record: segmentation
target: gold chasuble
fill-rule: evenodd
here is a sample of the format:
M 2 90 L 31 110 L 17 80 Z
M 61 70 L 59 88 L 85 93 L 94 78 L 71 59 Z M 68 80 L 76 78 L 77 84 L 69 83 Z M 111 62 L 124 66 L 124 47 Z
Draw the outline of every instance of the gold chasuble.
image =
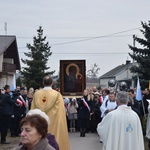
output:
M 62 97 L 60 93 L 52 89 L 42 89 L 37 91 L 36 91 L 33 98 L 31 109 L 33 109 L 37 108 L 44 112 L 49 116 L 50 120 L 50 124 L 48 127 L 48 132 L 54 135 L 59 145 L 60 150 L 70 150 L 70 148 L 68 134 L 66 119 L 65 109 L 64 106 L 64 102 Z

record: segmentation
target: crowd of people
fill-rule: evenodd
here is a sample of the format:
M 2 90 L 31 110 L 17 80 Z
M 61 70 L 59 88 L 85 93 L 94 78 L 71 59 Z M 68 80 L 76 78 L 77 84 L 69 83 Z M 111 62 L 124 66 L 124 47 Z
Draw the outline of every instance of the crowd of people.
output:
M 78 130 L 80 131 L 80 136 L 85 138 L 85 134 L 89 132 L 98 132 L 100 138 L 100 142 L 104 144 L 104 149 L 109 150 L 122 150 L 127 148 L 128 150 L 132 149 L 144 150 L 144 146 L 143 137 L 148 137 L 148 145 L 150 150 L 150 113 L 149 115 L 150 108 L 149 103 L 146 99 L 150 99 L 150 92 L 147 88 L 142 91 L 143 97 L 143 101 L 138 101 L 136 98 L 136 89 L 121 90 L 118 92 L 113 91 L 106 88 L 101 90 L 97 90 L 95 86 L 91 89 L 84 90 L 83 96 L 81 99 L 71 98 L 70 99 L 66 98 L 65 101 L 66 115 L 68 119 L 68 125 L 70 132 L 72 132 L 72 128 L 71 122 L 76 122 L 76 129 L 73 131 Z M 70 104 L 73 107 L 70 111 Z M 122 144 L 116 144 L 122 141 Z M 116 137 L 116 141 L 112 139 Z M 125 143 L 123 140 L 127 138 Z M 76 115 L 78 117 L 72 117 Z M 120 131 L 124 129 L 124 132 Z M 125 134 L 129 132 L 131 134 Z M 115 141 L 116 145 L 113 145 Z M 146 123 L 146 118 L 147 120 L 147 126 Z M 114 120 L 112 119 L 114 115 Z M 125 146 L 128 145 L 128 149 L 127 146 Z
M 24 88 L 20 88 L 18 85 L 15 91 L 11 91 L 9 85 L 5 85 L 4 89 L 1 90 L 0 99 L 0 119 L 1 139 L 1 143 L 4 144 L 9 144 L 10 142 L 6 140 L 7 133 L 8 129 L 10 129 L 11 137 L 15 137 L 19 136 L 21 131 L 19 126 L 20 122 L 25 116 L 29 109 L 30 109 L 31 103 L 33 96 L 33 92 L 34 94 L 33 88 L 29 89 L 29 91 L 28 91 Z
M 87 133 L 93 132 L 98 133 L 100 140 L 104 145 L 104 149 L 109 150 L 125 150 L 124 145 L 128 145 L 127 141 L 138 142 L 137 144 L 131 144 L 132 146 L 129 145 L 128 150 L 133 149 L 144 150 L 143 135 L 147 137 L 149 142 L 149 149 L 150 147 L 150 108 L 149 103 L 146 99 L 150 99 L 150 92 L 148 88 L 143 91 L 143 100 L 141 101 L 136 100 L 136 90 L 130 89 L 126 91 L 122 91 L 118 92 L 112 91 L 107 88 L 99 90 L 95 87 L 90 88 L 83 91 L 83 95 L 80 99 L 75 97 L 67 98 L 68 97 L 63 98 L 59 91 L 52 89 L 52 78 L 49 76 L 45 76 L 43 80 L 44 85 L 43 89 L 34 90 L 32 87 L 28 89 L 24 87 L 17 86 L 15 91 L 11 91 L 9 85 L 7 85 L 1 90 L 0 99 L 0 120 L 1 142 L 3 144 L 7 144 L 11 143 L 7 139 L 7 133 L 10 128 L 10 136 L 13 137 L 21 136 L 21 142 L 17 148 L 17 150 L 31 149 L 36 146 L 44 150 L 70 150 L 69 140 L 68 135 L 68 131 L 72 133 L 79 131 L 79 137 L 85 137 Z M 148 114 L 147 126 L 144 128 L 142 120 L 146 115 Z M 124 138 L 127 138 L 125 144 L 117 144 L 117 141 L 123 142 Z

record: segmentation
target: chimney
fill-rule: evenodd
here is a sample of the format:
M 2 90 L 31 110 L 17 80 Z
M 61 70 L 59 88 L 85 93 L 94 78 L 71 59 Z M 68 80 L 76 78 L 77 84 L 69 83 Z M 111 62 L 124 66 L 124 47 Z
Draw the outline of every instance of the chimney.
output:
M 130 60 L 126 60 L 126 65 L 130 64 L 132 62 Z

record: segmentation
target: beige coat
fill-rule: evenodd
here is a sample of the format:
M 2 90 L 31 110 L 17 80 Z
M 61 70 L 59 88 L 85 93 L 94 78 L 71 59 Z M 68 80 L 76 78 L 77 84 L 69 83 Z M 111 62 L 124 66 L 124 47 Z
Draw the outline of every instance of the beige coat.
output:
M 59 146 L 60 150 L 70 150 L 70 148 L 68 134 L 66 119 L 66 116 L 64 106 L 64 102 L 61 94 L 58 92 L 52 89 L 42 89 L 37 91 L 36 91 L 34 95 L 31 107 L 31 109 L 33 109 L 37 108 L 43 111 L 49 116 L 50 120 L 50 124 L 48 127 L 48 132 L 54 135 Z

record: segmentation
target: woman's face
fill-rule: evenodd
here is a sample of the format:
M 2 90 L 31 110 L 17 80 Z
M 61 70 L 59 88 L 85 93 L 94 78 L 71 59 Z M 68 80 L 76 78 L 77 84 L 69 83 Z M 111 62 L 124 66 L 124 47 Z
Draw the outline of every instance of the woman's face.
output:
M 29 98 L 33 98 L 33 93 L 32 92 L 28 92 L 27 97 Z
M 21 128 L 21 140 L 22 144 L 32 146 L 32 147 L 36 145 L 38 143 L 42 136 L 38 133 L 35 127 L 32 127 L 28 122 L 27 124 L 23 124 Z
M 84 96 L 87 96 L 88 95 L 88 91 L 86 90 L 84 90 Z

